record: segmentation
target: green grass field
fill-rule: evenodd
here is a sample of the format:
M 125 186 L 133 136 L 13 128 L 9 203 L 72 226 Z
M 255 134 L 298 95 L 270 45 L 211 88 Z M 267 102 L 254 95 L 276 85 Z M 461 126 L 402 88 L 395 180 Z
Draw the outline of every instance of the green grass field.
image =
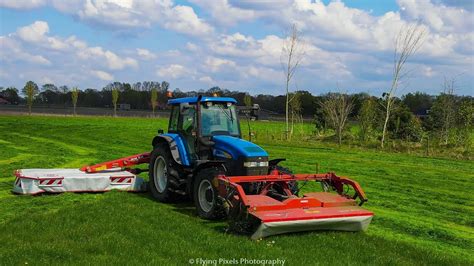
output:
M 474 265 L 474 165 L 473 161 L 430 158 L 334 146 L 323 143 L 256 139 L 273 157 L 287 157 L 284 165 L 299 173 L 313 173 L 317 162 L 321 171 L 334 171 L 357 180 L 366 192 L 370 201 L 364 206 L 377 214 L 367 232 L 358 233 L 336 232 L 313 232 L 275 236 L 259 241 L 252 241 L 247 237 L 227 234 L 225 222 L 211 222 L 198 219 L 190 202 L 171 205 L 158 203 L 145 194 L 114 192 L 99 194 L 70 194 L 34 196 L 17 196 L 10 192 L 14 180 L 12 173 L 14 169 L 25 168 L 75 167 L 151 150 L 150 143 L 158 128 L 166 128 L 167 120 L 160 119 L 84 117 L 0 116 L 0 251 L 0 264 L 109 264 L 122 263 L 139 264 L 187 265 L 191 259 L 278 259 L 286 261 L 285 265 L 386 264 L 404 265 L 411 264 L 438 265 Z M 281 133 L 283 124 L 258 122 L 253 127 Z M 242 129 L 248 126 L 242 122 Z

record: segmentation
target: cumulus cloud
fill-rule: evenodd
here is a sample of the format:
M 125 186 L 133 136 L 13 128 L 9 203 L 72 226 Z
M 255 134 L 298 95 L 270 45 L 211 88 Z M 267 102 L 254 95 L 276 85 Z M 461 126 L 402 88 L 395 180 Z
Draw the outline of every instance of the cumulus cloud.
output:
M 206 68 L 207 68 L 212 72 L 216 72 L 221 70 L 225 68 L 235 68 L 236 64 L 236 63 L 230 60 L 214 57 L 208 57 L 205 62 L 206 64 Z
M 104 71 L 98 70 L 93 70 L 92 69 L 91 74 L 102 80 L 107 81 L 111 81 L 115 78 L 111 74 Z
M 156 72 L 157 75 L 164 78 L 170 78 L 174 79 L 185 76 L 186 75 L 190 73 L 183 65 L 176 64 L 172 64 L 170 65 L 158 68 Z
M 200 81 L 209 85 L 213 84 L 214 83 L 216 82 L 209 76 L 202 76 L 204 77 L 200 77 L 199 80 Z
M 86 80 L 89 78 L 97 78 L 103 81 L 109 81 L 114 79 L 113 75 L 105 70 L 97 69 L 101 67 L 113 71 L 122 70 L 127 68 L 138 69 L 138 64 L 137 60 L 131 57 L 121 56 L 110 50 L 97 46 L 90 47 L 85 41 L 79 39 L 73 35 L 65 38 L 56 36 L 49 35 L 50 29 L 48 23 L 44 21 L 36 21 L 31 24 L 18 28 L 16 31 L 5 36 L 0 36 L 0 57 L 2 62 L 6 63 L 5 68 L 10 74 L 10 78 L 16 72 L 24 76 L 22 72 L 32 68 L 37 65 L 44 66 L 48 66 L 51 68 L 38 70 L 34 72 L 29 71 L 28 75 L 35 77 L 36 75 L 41 82 L 44 77 L 48 77 L 51 81 L 58 80 Z M 15 70 L 17 62 L 23 62 L 27 65 Z M 91 68 L 95 70 L 90 71 Z
M 0 47 L 3 49 L 0 49 L 0 55 L 1 61 L 5 62 L 9 62 L 11 63 L 17 60 L 38 65 L 51 65 L 51 61 L 41 55 L 36 54 L 32 54 L 28 52 L 22 47 L 21 43 L 10 37 L 4 36 L 0 36 Z
M 185 34 L 198 36 L 207 35 L 213 32 L 213 27 L 206 22 L 195 13 L 192 7 L 184 5 L 175 5 L 171 0 L 142 0 L 138 1 L 130 0 L 71 0 L 67 1 L 59 0 L 36 0 L 24 1 L 2 0 L 0 6 L 9 8 L 24 9 L 30 9 L 39 7 L 49 5 L 61 12 L 71 15 L 87 23 L 121 31 L 128 31 L 133 32 L 134 29 L 141 28 L 150 28 L 156 25 Z
M 136 51 L 139 57 L 145 60 L 151 60 L 156 58 L 156 54 L 155 54 L 150 51 L 146 49 L 141 48 L 137 48 Z
M 17 9 L 30 9 L 39 7 L 45 4 L 46 2 L 46 0 L 31 0 L 27 1 L 17 0 L 3 0 L 1 1 L 0 2 L 0 7 L 12 8 Z
M 123 69 L 127 67 L 137 68 L 138 64 L 136 60 L 132 58 L 128 57 L 122 58 L 113 52 L 109 51 L 110 50 L 105 50 L 101 47 L 88 47 L 77 51 L 77 55 L 79 59 L 86 60 L 95 60 L 99 62 L 103 62 L 108 69 L 113 70 L 119 70 Z
M 236 24 L 241 21 L 246 21 L 253 20 L 257 18 L 257 14 L 254 10 L 250 10 L 244 9 L 237 7 L 231 5 L 228 0 L 216 0 L 212 1 L 200 0 L 191 0 L 191 2 L 196 4 L 208 12 L 210 12 L 211 16 L 218 24 L 226 26 L 231 26 Z
M 66 37 L 55 36 L 46 21 L 37 21 L 3 37 L 2 61 L 12 63 L 16 60 L 34 65 L 55 66 L 58 53 L 62 53 L 72 65 L 79 65 L 80 72 L 106 81 L 110 76 L 84 70 L 92 69 L 116 76 L 131 73 L 136 79 L 136 71 L 123 71 L 141 69 L 139 79 L 146 76 L 174 79 L 181 88 L 199 89 L 204 84 L 233 88 L 258 87 L 274 88 L 281 81 L 282 73 L 280 58 L 282 44 L 286 41 L 282 31 L 294 22 L 301 31 L 304 41 L 305 54 L 300 68 L 297 74 L 298 84 L 293 84 L 293 88 L 306 89 L 334 87 L 336 83 L 361 88 L 368 86 L 384 87 L 389 86 L 394 38 L 401 28 L 417 22 L 424 24 L 427 31 L 426 40 L 416 56 L 410 60 L 411 67 L 417 67 L 419 77 L 413 86 L 431 87 L 440 73 L 455 73 L 472 69 L 474 42 L 472 11 L 463 4 L 454 4 L 450 1 L 438 0 L 396 0 L 400 8 L 377 16 L 367 10 L 346 6 L 343 1 L 283 0 L 272 1 L 226 0 L 207 1 L 190 0 L 193 6 L 168 0 L 73 0 L 15 1 L 3 0 L 0 5 L 7 8 L 28 9 L 48 5 L 89 25 L 113 32 L 118 31 L 138 32 L 133 38 L 141 38 L 156 27 L 185 35 L 173 40 L 173 46 L 166 51 L 132 47 L 122 51 L 107 45 L 89 44 L 73 35 Z M 263 27 L 256 30 L 246 27 Z

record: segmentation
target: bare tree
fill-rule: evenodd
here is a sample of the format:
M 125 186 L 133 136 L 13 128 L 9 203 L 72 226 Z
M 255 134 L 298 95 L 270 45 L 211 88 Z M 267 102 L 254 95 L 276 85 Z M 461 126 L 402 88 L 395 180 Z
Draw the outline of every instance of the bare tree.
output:
M 297 123 L 302 121 L 302 116 L 301 114 L 302 110 L 301 95 L 300 91 L 295 93 L 290 93 L 290 99 L 291 99 L 289 108 L 290 110 L 291 118 L 291 122 L 290 137 L 293 136 L 295 120 Z
M 353 107 L 353 103 L 351 97 L 346 94 L 336 93 L 329 93 L 326 98 L 322 101 L 320 103 L 321 108 L 326 121 L 330 127 L 335 130 L 339 145 L 341 145 L 342 141 L 342 136 L 345 129 L 348 117 L 351 112 Z
M 455 119 L 455 105 L 456 99 L 455 101 L 454 93 L 456 85 L 456 77 L 448 78 L 444 77 L 443 88 L 443 95 L 440 95 L 442 105 L 441 112 L 442 110 L 441 122 L 440 120 L 442 126 L 441 130 L 441 134 L 444 141 L 447 146 L 449 139 L 450 131 L 454 125 Z
M 387 132 L 387 126 L 392 108 L 394 103 L 394 98 L 401 81 L 406 77 L 407 73 L 404 67 L 407 60 L 417 52 L 423 43 L 426 33 L 425 28 L 419 24 L 413 24 L 401 29 L 395 39 L 394 56 L 392 79 L 390 90 L 385 95 L 385 117 L 381 141 L 381 148 L 384 148 L 385 139 Z
M 289 119 L 289 105 L 291 100 L 289 90 L 290 83 L 296 71 L 302 60 L 305 53 L 304 50 L 304 44 L 301 38 L 300 33 L 297 28 L 296 24 L 293 24 L 289 32 L 283 45 L 280 57 L 280 62 L 282 66 L 285 76 L 286 103 L 285 109 L 286 129 L 286 135 L 287 139 L 290 130 Z
M 71 92 L 71 96 L 73 107 L 73 113 L 75 117 L 76 115 L 76 109 L 78 97 L 79 91 L 77 87 L 73 87 L 75 88 L 72 88 Z

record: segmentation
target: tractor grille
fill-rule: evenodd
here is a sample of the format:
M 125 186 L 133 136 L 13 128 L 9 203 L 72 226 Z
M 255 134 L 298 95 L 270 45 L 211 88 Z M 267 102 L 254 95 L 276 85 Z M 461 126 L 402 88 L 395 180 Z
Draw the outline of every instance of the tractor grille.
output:
M 245 176 L 254 175 L 267 175 L 268 173 L 268 166 L 245 167 L 244 168 L 244 163 L 247 162 L 255 162 L 259 163 L 264 162 L 268 162 L 268 157 L 262 157 L 264 156 L 260 157 L 243 157 L 239 158 L 237 161 L 232 162 L 233 166 L 229 168 L 232 175 L 236 176 L 237 175 Z

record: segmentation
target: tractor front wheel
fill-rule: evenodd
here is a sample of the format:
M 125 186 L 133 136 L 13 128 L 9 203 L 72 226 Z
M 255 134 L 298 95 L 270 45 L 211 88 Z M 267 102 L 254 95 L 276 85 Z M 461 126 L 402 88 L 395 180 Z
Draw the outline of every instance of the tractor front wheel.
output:
M 164 144 L 158 144 L 152 152 L 150 156 L 149 173 L 149 185 L 151 196 L 161 202 L 172 202 L 178 196 L 174 192 L 174 188 L 173 184 L 175 183 L 178 176 L 176 169 L 174 169 L 172 159 L 170 155 L 169 148 Z
M 207 168 L 209 169 L 204 169 L 198 172 L 193 183 L 193 191 L 194 201 L 198 215 L 202 218 L 210 220 L 215 220 L 224 218 L 226 216 L 226 212 L 221 199 L 219 198 L 217 189 L 214 187 L 213 182 L 214 178 L 216 178 L 220 172 L 218 168 Z

